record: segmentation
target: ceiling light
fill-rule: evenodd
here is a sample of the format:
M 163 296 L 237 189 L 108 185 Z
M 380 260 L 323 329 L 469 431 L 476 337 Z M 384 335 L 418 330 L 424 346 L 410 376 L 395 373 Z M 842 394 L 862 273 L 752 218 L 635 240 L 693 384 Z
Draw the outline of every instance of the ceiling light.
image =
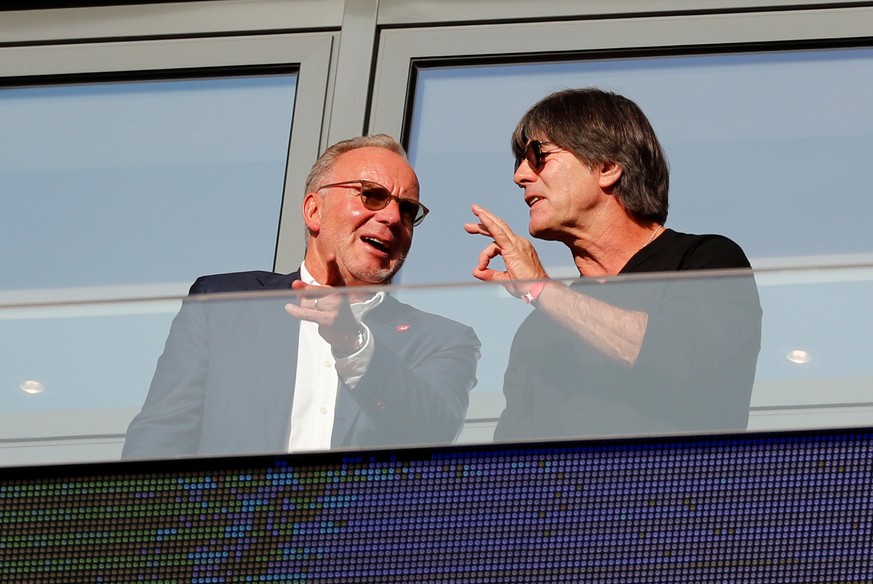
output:
M 793 363 L 798 364 L 805 364 L 810 362 L 811 356 L 809 352 L 805 350 L 801 349 L 793 349 L 787 353 L 786 358 Z
M 43 392 L 45 388 L 41 382 L 34 380 L 25 380 L 19 386 L 22 391 L 28 394 L 38 394 Z

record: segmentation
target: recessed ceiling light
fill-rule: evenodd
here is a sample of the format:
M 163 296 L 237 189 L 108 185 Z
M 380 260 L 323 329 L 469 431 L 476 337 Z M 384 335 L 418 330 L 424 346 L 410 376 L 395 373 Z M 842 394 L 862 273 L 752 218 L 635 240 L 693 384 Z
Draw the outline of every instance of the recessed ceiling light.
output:
M 786 358 L 793 363 L 798 364 L 805 364 L 811 362 L 811 356 L 809 352 L 805 350 L 801 349 L 793 349 L 787 353 Z
M 43 392 L 45 388 L 41 382 L 34 380 L 24 380 L 20 385 L 20 389 L 24 392 L 30 394 L 38 394 Z

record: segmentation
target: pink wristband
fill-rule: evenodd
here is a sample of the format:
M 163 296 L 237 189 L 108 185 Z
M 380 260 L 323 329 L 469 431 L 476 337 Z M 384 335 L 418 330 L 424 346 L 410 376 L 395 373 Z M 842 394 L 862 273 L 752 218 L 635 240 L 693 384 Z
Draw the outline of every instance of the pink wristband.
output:
M 525 303 L 529 304 L 537 299 L 541 293 L 545 286 L 545 281 L 537 281 L 531 285 L 529 291 L 521 296 Z

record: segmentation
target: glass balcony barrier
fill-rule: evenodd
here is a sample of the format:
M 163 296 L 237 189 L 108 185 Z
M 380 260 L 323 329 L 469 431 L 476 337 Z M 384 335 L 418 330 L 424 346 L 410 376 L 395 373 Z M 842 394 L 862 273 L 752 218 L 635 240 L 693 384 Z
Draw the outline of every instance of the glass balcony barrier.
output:
M 317 294 L 292 290 L 194 295 L 162 294 L 160 287 L 122 294 L 113 288 L 3 292 L 0 301 L 0 466 L 95 462 L 132 459 L 458 444 L 741 432 L 873 426 L 873 265 L 818 268 L 632 275 L 595 280 L 556 280 L 541 289 L 536 282 L 336 289 Z M 528 304 L 519 295 L 539 295 Z

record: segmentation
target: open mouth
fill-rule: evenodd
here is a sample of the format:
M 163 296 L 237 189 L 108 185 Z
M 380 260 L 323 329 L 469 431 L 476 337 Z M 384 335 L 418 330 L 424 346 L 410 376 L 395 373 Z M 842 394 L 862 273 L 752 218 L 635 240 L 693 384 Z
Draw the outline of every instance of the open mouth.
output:
M 388 244 L 378 239 L 371 237 L 365 236 L 360 239 L 378 251 L 385 254 L 390 254 L 390 248 Z
M 531 207 L 537 202 L 543 199 L 541 199 L 541 197 L 534 196 L 536 197 L 531 197 L 530 199 L 526 200 L 527 206 Z

